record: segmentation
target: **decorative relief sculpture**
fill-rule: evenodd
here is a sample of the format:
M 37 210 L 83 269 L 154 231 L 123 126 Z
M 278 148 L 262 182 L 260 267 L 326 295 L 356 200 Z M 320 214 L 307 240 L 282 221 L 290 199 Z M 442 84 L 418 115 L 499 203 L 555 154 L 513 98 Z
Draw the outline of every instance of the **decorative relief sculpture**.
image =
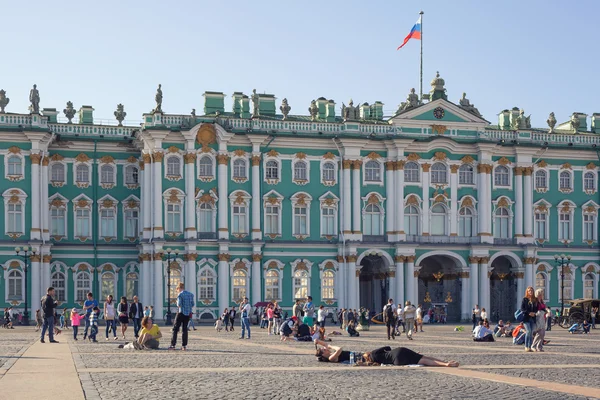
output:
M 29 100 L 31 104 L 29 108 L 31 113 L 34 114 L 39 114 L 39 106 L 40 100 L 39 91 L 37 90 L 37 86 L 35 83 L 30 91 Z
M 283 115 L 283 120 L 287 120 L 288 115 L 291 110 L 291 106 L 289 106 L 287 98 L 284 98 L 280 107 L 280 109 Z
M 0 89 L 0 113 L 4 113 L 5 111 L 5 107 L 9 104 L 10 100 L 7 96 L 6 98 L 6 91 L 2 89 L 1 91 Z

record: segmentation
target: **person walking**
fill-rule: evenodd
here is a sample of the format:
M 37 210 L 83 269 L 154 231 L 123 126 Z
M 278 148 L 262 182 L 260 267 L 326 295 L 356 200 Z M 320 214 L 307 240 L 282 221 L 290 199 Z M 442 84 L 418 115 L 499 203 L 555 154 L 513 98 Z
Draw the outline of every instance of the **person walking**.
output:
M 423 309 L 421 304 L 419 304 L 417 309 L 416 310 L 416 317 L 415 328 L 415 332 L 419 331 L 419 325 L 420 327 L 420 332 L 423 332 Z
M 396 326 L 395 330 L 396 328 L 397 335 L 400 335 L 401 333 L 405 333 L 406 329 L 406 327 L 404 321 L 404 308 L 401 302 L 399 302 L 397 308 L 397 313 L 396 317 L 397 319 Z M 402 326 L 402 331 L 400 332 L 398 328 L 400 328 L 398 327 Z
M 127 329 L 129 321 L 128 312 L 129 306 L 128 308 L 127 297 L 123 296 L 118 306 L 118 316 L 121 327 L 121 329 L 122 339 L 125 340 L 125 333 Z
M 406 333 L 407 337 L 409 340 L 413 340 L 412 337 L 414 325 L 416 310 L 416 308 L 412 305 L 410 301 L 406 301 L 406 305 L 404 309 L 404 314 L 406 326 Z
M 114 340 L 117 340 L 116 329 L 115 309 L 112 295 L 109 295 L 106 300 L 104 304 L 104 317 L 106 325 L 105 335 L 106 337 L 106 341 L 110 340 L 109 339 L 109 334 L 111 329 L 112 329 Z
M 41 308 L 43 311 L 44 318 L 40 342 L 45 343 L 45 338 L 46 330 L 48 330 L 49 342 L 52 343 L 60 343 L 54 339 L 54 321 L 55 309 L 58 305 L 54 299 L 55 291 L 54 287 L 49 287 L 47 290 L 47 294 L 41 300 Z
M 268 323 L 267 327 L 268 333 L 268 335 L 272 335 L 272 332 L 274 324 L 274 313 L 273 304 L 269 303 L 267 307 L 266 312 L 267 319 Z
M 150 319 L 152 319 L 153 322 L 155 319 L 155 311 L 153 306 L 152 304 L 149 308 L 149 315 L 148 315 Z
M 78 314 L 76 308 L 73 308 L 70 315 L 71 319 L 71 323 L 73 330 L 73 336 L 74 340 L 78 340 L 77 336 L 78 334 L 78 329 L 80 325 L 82 319 L 85 318 L 83 315 Z
M 396 307 L 391 297 L 388 301 L 388 304 L 385 305 L 383 309 L 383 315 L 384 321 L 386 325 L 387 331 L 387 337 L 389 341 L 390 338 L 395 339 L 395 319 Z
M 534 291 L 533 287 L 529 286 L 526 290 L 525 296 L 522 301 L 520 309 L 523 314 L 523 322 L 526 334 L 525 337 L 525 344 L 524 342 L 526 352 L 532 352 L 533 333 L 536 325 L 536 314 L 538 310 L 538 302 L 536 297 Z
M 229 311 L 226 307 L 221 315 L 221 319 L 225 327 L 226 333 L 228 330 L 228 328 L 230 320 L 229 315 Z
M 181 281 L 176 288 L 178 293 L 177 302 L 178 311 L 175 317 L 174 325 L 172 331 L 171 343 L 168 349 L 171 350 L 175 350 L 178 332 L 182 327 L 182 345 L 181 350 L 184 351 L 187 349 L 188 337 L 188 326 L 189 320 L 194 304 L 194 295 L 190 292 L 185 290 L 185 284 Z
M 235 306 L 233 306 L 230 311 L 229 313 L 230 325 L 230 331 L 234 331 L 234 325 L 235 319 L 237 312 L 235 308 Z
M 543 348 L 545 336 L 546 320 L 546 315 L 548 314 L 548 310 L 547 306 L 543 303 L 543 289 L 538 289 L 534 292 L 537 299 L 537 304 L 538 304 L 535 322 L 535 333 L 532 345 L 533 350 L 535 351 L 544 352 Z
M 472 332 L 478 324 L 480 317 L 480 310 L 478 304 L 476 304 L 474 308 L 472 310 L 472 325 L 473 323 Z
M 87 299 L 84 303 L 83 308 L 86 314 L 85 319 L 85 325 L 83 339 L 84 341 L 87 337 L 89 328 L 90 328 L 90 320 L 89 318 L 91 314 L 94 307 L 98 307 L 98 302 L 93 298 L 93 294 L 94 293 L 90 292 L 87 295 Z
M 326 311 L 323 305 L 320 305 L 319 309 L 317 313 L 317 322 L 320 328 L 325 328 L 327 313 L 327 309 Z
M 141 328 L 141 321 L 144 315 L 144 309 L 142 304 L 138 299 L 137 295 L 133 295 L 133 301 L 129 308 L 129 317 L 133 323 L 134 333 L 135 339 L 139 339 L 139 332 Z
M 90 333 L 87 339 L 91 342 L 97 343 L 96 336 L 98 332 L 98 320 L 100 311 L 98 307 L 94 307 L 91 312 L 89 317 L 90 327 Z
M 251 307 L 246 296 L 240 305 L 241 321 L 241 334 L 240 339 L 244 339 L 246 329 L 248 333 L 247 335 L 247 339 L 251 339 L 250 320 Z

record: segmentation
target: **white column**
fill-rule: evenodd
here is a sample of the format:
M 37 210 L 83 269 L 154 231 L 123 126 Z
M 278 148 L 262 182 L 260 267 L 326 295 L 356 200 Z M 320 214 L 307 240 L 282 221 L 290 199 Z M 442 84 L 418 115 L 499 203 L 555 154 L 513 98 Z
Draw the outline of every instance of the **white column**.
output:
M 359 278 L 362 266 L 360 265 L 356 265 L 355 263 L 355 272 L 354 270 L 355 279 L 354 283 L 355 285 L 354 289 L 356 294 L 355 303 L 353 307 L 351 308 L 354 308 L 358 310 L 362 305 L 360 303 L 360 282 Z
M 261 264 L 262 256 L 260 246 L 256 246 L 258 247 L 254 247 L 252 258 L 252 289 L 250 298 L 251 304 L 262 301 L 262 287 L 261 283 L 262 279 L 262 271 Z
M 522 270 L 517 270 L 516 274 L 515 272 L 517 287 L 516 304 L 514 305 L 515 309 L 519 309 L 520 307 L 521 301 L 525 293 L 525 281 L 524 283 L 525 272 Z
M 49 164 L 49 160 L 48 156 L 45 156 L 42 161 L 42 168 L 41 179 L 42 183 L 41 188 L 41 196 L 40 203 L 47 205 L 41 208 L 40 214 L 41 218 L 40 224 L 42 231 L 42 236 L 45 240 L 49 240 L 49 218 L 48 211 L 49 213 L 48 200 L 49 170 L 48 166 Z M 48 283 L 49 286 L 49 280 Z
M 394 300 L 394 304 L 398 302 L 398 299 L 396 295 L 397 293 L 397 287 L 396 274 L 400 273 L 396 269 L 396 268 L 395 264 L 390 266 L 390 270 L 387 275 L 389 284 L 388 298 L 392 298 Z
M 451 172 L 450 177 L 450 195 L 451 199 L 450 206 L 450 236 L 458 236 L 458 173 L 457 173 L 459 166 L 457 165 L 450 165 Z
M 395 195 L 395 171 L 396 165 L 395 161 L 388 161 L 385 163 L 386 173 L 386 179 L 385 183 L 386 187 L 386 209 L 385 213 L 386 223 L 386 233 L 388 236 L 388 241 L 396 241 L 395 224 L 395 212 L 396 208 Z
M 188 239 L 197 239 L 196 230 L 196 213 L 195 190 L 195 171 L 194 169 L 196 157 L 195 153 L 189 153 L 185 155 L 185 190 L 186 194 L 185 233 L 185 237 Z
M 396 216 L 396 222 L 395 229 L 398 235 L 398 239 L 401 241 L 405 240 L 404 221 L 404 173 L 403 169 L 404 167 L 405 161 L 397 161 L 396 164 L 395 178 L 396 202 L 393 206 L 397 211 Z
M 42 258 L 41 270 L 41 274 L 40 274 L 42 282 L 41 293 L 43 295 L 46 293 L 47 287 L 51 286 L 51 266 L 52 255 L 48 253 L 50 253 L 50 246 L 44 246 L 45 248 L 43 251 L 44 255 Z
M 488 313 L 490 313 L 489 304 L 490 306 L 490 279 L 488 273 L 488 265 L 489 257 L 480 257 L 479 260 L 479 269 L 480 291 L 480 308 L 485 308 Z
M 260 153 L 253 153 L 252 158 L 252 221 L 252 240 L 262 240 L 262 234 L 260 220 L 261 222 L 260 212 L 261 208 L 260 179 L 260 161 L 261 157 Z
M 151 189 L 153 168 L 150 154 L 143 154 L 144 169 L 143 170 L 141 193 L 141 203 L 143 218 L 143 238 L 147 240 L 150 239 L 152 232 L 152 193 Z M 148 302 L 149 297 L 145 299 Z M 160 208 L 162 208 L 161 204 Z
M 346 291 L 346 264 L 344 261 L 344 257 L 339 254 L 337 258 L 338 264 L 338 270 L 336 276 L 337 292 L 336 296 L 337 298 L 338 308 L 347 308 Z
M 153 153 L 153 178 L 152 180 L 154 192 L 153 190 L 154 232 L 154 238 L 157 239 L 164 238 L 163 215 L 162 186 L 162 162 L 165 154 L 161 151 L 157 151 Z M 162 317 L 162 302 L 161 304 L 161 319 Z M 157 313 L 157 319 L 158 317 L 158 311 Z
M 533 260 L 530 258 L 524 258 L 524 262 L 525 272 L 524 279 L 525 287 L 534 286 L 534 279 Z M 520 294 L 519 292 L 518 295 Z
M 487 187 L 486 170 L 488 166 L 484 164 L 478 164 L 478 185 L 477 189 L 478 203 L 478 208 L 479 236 L 485 236 L 490 233 L 486 224 L 487 220 L 486 215 L 487 215 L 489 206 L 486 201 L 487 195 Z
M 229 283 L 230 277 L 228 259 L 229 261 L 230 254 L 222 253 L 218 255 L 219 262 L 218 263 L 218 306 L 220 310 L 224 310 L 224 308 L 229 307 L 230 300 L 229 291 Z
M 197 254 L 191 252 L 187 254 L 186 253 L 185 258 L 186 266 L 185 271 L 186 269 L 185 287 L 187 291 L 191 292 L 194 296 L 195 301 L 201 300 L 198 298 L 197 287 L 196 262 Z
M 356 263 L 356 255 L 349 255 L 347 258 L 347 292 L 347 306 L 350 308 L 356 308 L 358 309 L 357 305 L 360 299 L 360 295 L 358 289 L 358 281 Z
M 486 220 L 486 224 L 488 231 L 489 235 L 487 236 L 490 240 L 488 241 L 493 244 L 492 217 L 492 210 L 491 206 L 492 196 L 492 182 L 491 180 L 492 176 L 492 172 L 493 166 L 490 165 L 487 169 L 485 177 L 486 183 L 486 195 L 485 199 L 486 205 L 486 212 L 485 216 Z
M 470 281 L 469 276 L 470 274 L 468 270 L 460 271 L 460 278 L 462 283 L 461 288 L 461 320 L 469 320 L 471 315 L 470 310 L 471 305 L 470 304 L 470 295 L 469 297 L 470 289 Z
M 526 167 L 523 172 L 524 172 L 524 200 L 523 204 L 524 210 L 524 235 L 529 238 L 533 238 L 533 231 L 532 227 L 533 221 L 533 203 L 532 199 L 533 191 L 532 180 L 532 176 L 533 167 Z
M 404 285 L 405 278 L 404 273 L 404 263 L 405 257 L 399 255 L 395 257 L 396 273 L 395 282 L 396 280 L 396 291 L 394 294 L 394 299 L 397 304 L 403 304 L 406 300 Z
M 217 156 L 218 166 L 218 239 L 229 239 L 228 230 L 228 167 L 229 157 L 226 153 L 222 153 Z
M 141 256 L 142 264 L 140 270 L 141 296 L 141 303 L 148 305 L 153 305 L 152 292 L 152 272 L 151 253 L 142 253 Z
M 342 192 L 343 200 L 344 216 L 342 221 L 343 225 L 343 231 L 344 235 L 348 241 L 347 235 L 350 235 L 352 232 L 352 228 L 351 223 L 352 219 L 351 202 L 351 187 L 350 172 L 351 160 L 345 160 L 342 162 L 343 174 L 343 194 Z
M 429 196 L 430 174 L 430 164 L 422 164 L 422 227 L 422 236 L 429 236 L 429 208 L 430 201 Z
M 157 321 L 164 318 L 164 308 L 165 296 L 164 298 L 165 279 L 163 269 L 163 253 L 155 252 L 153 257 L 154 283 L 152 289 L 154 292 L 154 303 L 155 317 Z
M 29 317 L 30 321 L 35 321 L 35 311 L 40 305 L 40 300 L 42 296 L 42 290 L 41 262 L 41 258 L 39 254 L 38 255 L 31 257 L 31 261 L 29 269 L 29 276 L 31 280 L 31 289 L 29 302 L 30 308 L 30 312 Z
M 469 279 L 470 283 L 470 302 L 469 307 L 475 307 L 476 304 L 480 304 L 479 293 L 479 267 L 478 269 L 479 257 L 469 257 L 470 275 Z
M 41 240 L 41 227 L 40 223 L 41 211 L 44 208 L 48 208 L 48 203 L 42 205 L 40 199 L 40 164 L 41 158 L 38 153 L 30 153 L 31 167 L 31 229 L 30 236 L 31 240 Z
M 362 160 L 353 160 L 352 187 L 352 222 L 353 220 L 352 230 L 354 235 L 361 235 L 362 233 L 361 227 L 362 217 L 361 207 L 360 184 L 360 177 L 362 165 Z
M 512 205 L 515 210 L 515 237 L 519 238 L 523 236 L 523 176 L 522 178 L 523 168 L 521 167 L 515 167 L 513 171 L 515 176 L 515 203 Z
M 417 286 L 415 282 L 415 265 L 414 267 L 415 255 L 406 257 L 407 262 L 406 269 L 406 300 L 410 300 L 412 304 L 416 305 L 417 299 L 417 291 L 416 293 Z

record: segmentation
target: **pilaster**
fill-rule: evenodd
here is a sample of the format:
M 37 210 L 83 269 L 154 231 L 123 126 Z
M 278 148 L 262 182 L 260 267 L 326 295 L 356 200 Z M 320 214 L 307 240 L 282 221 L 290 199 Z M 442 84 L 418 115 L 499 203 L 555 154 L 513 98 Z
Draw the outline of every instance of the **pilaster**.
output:
M 386 221 L 386 233 L 388 236 L 388 241 L 396 241 L 395 222 L 395 215 L 397 207 L 395 200 L 395 185 L 396 165 L 395 161 L 388 161 L 385 163 L 386 173 L 386 188 L 387 204 L 385 217 Z
M 260 222 L 261 197 L 260 190 L 260 165 L 261 155 L 258 151 L 252 154 L 251 164 L 252 162 L 252 198 L 251 202 L 252 214 L 252 240 L 262 240 L 262 234 Z
M 480 303 L 479 294 L 479 270 L 478 266 L 479 262 L 479 258 L 474 256 L 470 256 L 468 260 L 470 269 L 470 306 L 473 307 Z
M 523 233 L 523 171 L 523 167 L 518 166 L 514 168 L 515 182 L 515 202 L 513 205 L 514 212 L 515 217 L 514 221 L 515 231 L 515 237 L 518 243 L 522 241 Z
M 422 236 L 429 236 L 429 217 L 430 201 L 429 197 L 430 175 L 430 164 L 425 163 L 421 165 L 422 169 Z
M 48 204 L 46 203 L 45 207 L 42 206 L 40 196 L 41 189 L 40 186 L 40 167 L 41 157 L 39 153 L 30 153 L 31 169 L 31 225 L 30 236 L 31 240 L 41 240 L 41 234 L 42 236 L 40 221 L 41 215 L 41 210 L 44 208 L 48 208 Z M 37 295 L 34 299 L 38 299 Z
M 153 152 L 153 177 L 152 181 L 153 187 L 153 200 L 154 222 L 153 226 L 154 228 L 154 239 L 160 239 L 164 238 L 163 215 L 162 186 L 162 163 L 164 156 L 162 149 Z
M 396 216 L 395 230 L 399 241 L 406 241 L 406 235 L 404 229 L 404 169 L 405 161 L 403 160 L 396 161 L 395 178 L 395 185 L 396 195 L 395 197 L 397 205 L 393 204 L 397 211 Z
M 524 193 L 523 199 L 524 217 L 523 225 L 524 227 L 524 234 L 526 243 L 534 243 L 533 232 L 533 190 L 532 179 L 533 167 L 526 167 L 523 169 Z
M 352 160 L 344 159 L 342 162 L 342 169 L 343 187 L 342 200 L 344 213 L 342 218 L 343 230 L 343 234 L 346 240 L 350 239 L 349 235 L 353 234 L 352 233 L 352 211 L 351 207 L 352 203 L 351 196 L 351 189 L 350 168 L 352 164 Z
M 228 170 L 229 156 L 225 153 L 221 153 L 217 156 L 218 170 L 218 238 L 227 240 L 229 238 L 228 227 L 229 202 L 228 201 Z
M 185 233 L 185 238 L 190 239 L 197 239 L 196 220 L 196 212 L 195 189 L 195 166 L 196 154 L 192 151 L 184 155 L 185 167 L 185 190 L 186 194 Z
M 451 165 L 450 168 L 451 172 L 450 177 L 450 195 L 451 199 L 450 206 L 450 236 L 458 236 L 458 225 L 457 227 L 458 219 L 458 171 L 459 165 Z
M 253 246 L 252 263 L 252 289 L 251 294 L 252 294 L 250 299 L 253 305 L 257 302 L 262 301 L 263 295 L 262 297 L 261 268 L 262 252 L 261 246 Z
M 152 257 L 153 267 L 154 283 L 152 289 L 154 296 L 154 307 L 156 320 L 162 320 L 164 317 L 164 306 L 165 298 L 164 291 L 166 287 L 163 264 L 163 256 L 162 243 L 155 243 L 155 249 Z
M 141 196 L 143 219 L 143 238 L 148 241 L 152 235 L 152 201 L 152 192 L 151 188 L 152 184 L 153 168 L 151 155 L 147 153 L 142 154 L 144 168 L 141 192 Z
M 405 276 L 404 265 L 406 257 L 399 255 L 395 255 L 395 271 L 396 291 L 391 293 L 393 293 L 394 297 L 395 302 L 403 305 L 406 299 L 405 292 Z
M 362 160 L 353 160 L 352 185 L 352 234 L 353 240 L 362 240 L 362 235 L 361 226 L 362 220 L 361 203 L 360 188 L 361 190 L 360 177 L 362 169 Z
M 218 280 L 217 278 L 218 286 L 218 304 L 220 311 L 229 306 L 230 300 L 229 289 L 230 279 L 229 262 L 231 257 L 229 251 L 227 244 L 222 244 L 219 246 L 218 263 Z

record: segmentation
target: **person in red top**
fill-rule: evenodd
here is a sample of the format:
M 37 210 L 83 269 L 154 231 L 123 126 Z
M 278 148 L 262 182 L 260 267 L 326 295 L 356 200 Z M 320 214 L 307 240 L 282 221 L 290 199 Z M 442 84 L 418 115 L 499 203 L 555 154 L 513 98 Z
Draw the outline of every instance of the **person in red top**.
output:
M 272 335 L 273 328 L 274 314 L 274 310 L 273 305 L 274 304 L 270 303 L 267 307 L 266 313 L 268 322 L 268 328 L 267 326 L 268 331 L 268 335 Z

